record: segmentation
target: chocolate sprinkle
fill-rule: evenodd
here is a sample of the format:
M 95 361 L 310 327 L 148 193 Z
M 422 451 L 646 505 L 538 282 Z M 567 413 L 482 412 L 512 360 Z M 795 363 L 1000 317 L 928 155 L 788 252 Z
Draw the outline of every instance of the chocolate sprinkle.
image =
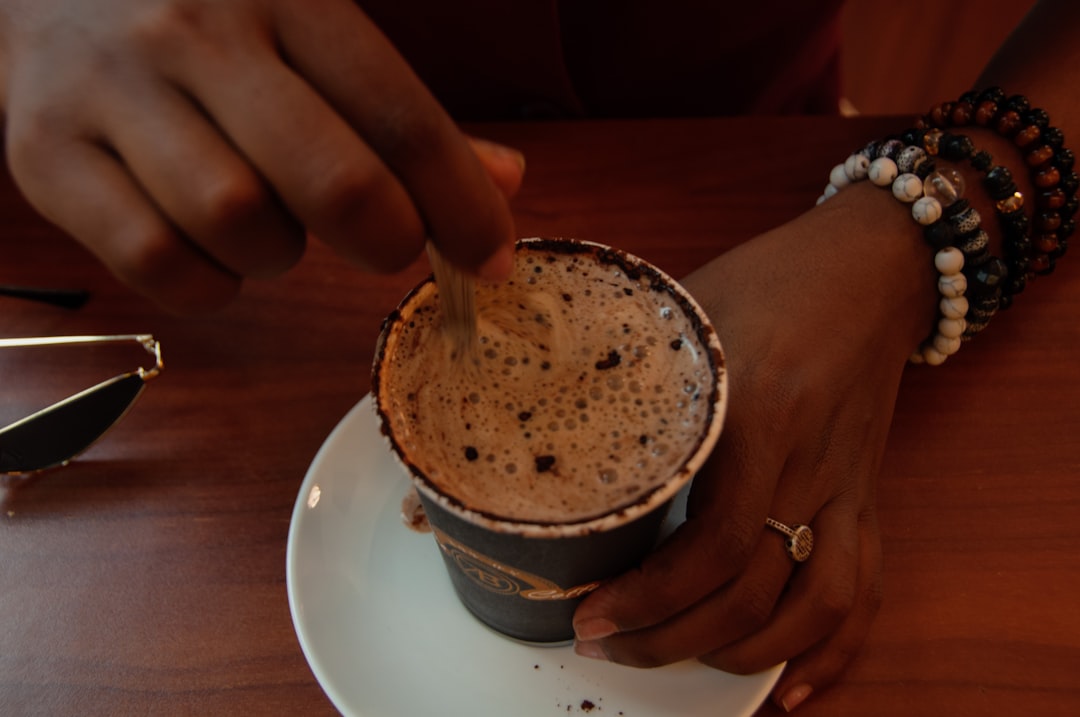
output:
M 595 366 L 597 370 L 604 370 L 616 367 L 621 363 L 621 355 L 615 350 L 611 350 L 608 354 L 607 358 L 600 361 L 596 362 Z
M 553 466 L 555 462 L 555 456 L 551 455 L 542 455 L 535 458 L 536 471 L 540 473 L 548 472 Z
M 465 449 L 465 456 L 468 461 L 476 461 L 479 455 L 477 449 L 472 446 L 466 446 Z

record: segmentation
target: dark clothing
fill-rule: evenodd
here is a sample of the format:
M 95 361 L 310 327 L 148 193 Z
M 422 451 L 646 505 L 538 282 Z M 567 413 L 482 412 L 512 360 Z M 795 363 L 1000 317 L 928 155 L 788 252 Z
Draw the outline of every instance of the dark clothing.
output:
M 446 0 L 428 3 L 406 0 L 361 0 L 361 6 L 398 48 L 441 102 L 459 120 L 505 119 L 547 117 L 620 117 L 836 113 L 839 96 L 840 0 L 750 0 L 741 3 L 724 0 Z

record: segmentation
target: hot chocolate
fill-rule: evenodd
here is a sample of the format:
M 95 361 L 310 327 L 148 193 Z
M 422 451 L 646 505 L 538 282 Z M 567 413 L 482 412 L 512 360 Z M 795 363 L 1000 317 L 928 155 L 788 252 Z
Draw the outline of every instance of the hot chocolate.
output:
M 712 328 L 703 324 L 690 299 L 672 287 L 671 280 L 633 257 L 585 242 L 530 240 L 519 243 L 515 272 L 506 284 L 477 286 L 478 343 L 462 356 L 443 332 L 436 285 L 423 283 L 390 318 L 380 343 L 375 382 L 385 431 L 396 444 L 397 452 L 414 472 L 454 502 L 477 513 L 515 522 L 554 524 L 583 522 L 637 502 L 676 475 L 705 439 L 717 403 L 719 351 L 709 344 Z

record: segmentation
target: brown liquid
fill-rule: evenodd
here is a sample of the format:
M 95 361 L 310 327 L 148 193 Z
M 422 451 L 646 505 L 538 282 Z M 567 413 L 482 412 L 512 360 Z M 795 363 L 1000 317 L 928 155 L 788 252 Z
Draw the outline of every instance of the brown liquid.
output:
M 401 325 L 397 343 L 387 342 L 393 358 L 381 368 L 382 403 L 399 450 L 441 491 L 472 510 L 516 521 L 548 523 L 578 522 L 630 504 L 674 475 L 696 448 L 711 418 L 715 388 L 713 358 L 698 335 L 699 324 L 668 287 L 656 287 L 653 273 L 637 276 L 633 266 L 598 263 L 593 253 L 549 252 L 526 244 L 519 248 L 515 275 L 503 286 L 477 286 L 479 348 L 471 358 L 459 358 L 442 331 L 435 288 L 419 292 L 420 303 Z

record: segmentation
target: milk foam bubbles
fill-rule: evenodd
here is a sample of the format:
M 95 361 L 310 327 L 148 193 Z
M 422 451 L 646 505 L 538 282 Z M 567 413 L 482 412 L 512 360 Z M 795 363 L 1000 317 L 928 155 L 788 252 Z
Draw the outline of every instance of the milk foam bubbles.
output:
M 505 285 L 477 285 L 479 346 L 467 356 L 457 356 L 441 325 L 437 289 L 432 282 L 421 286 L 391 319 L 379 348 L 388 355 L 375 374 L 385 429 L 410 467 L 453 501 L 473 511 L 508 520 L 537 523 L 574 523 L 602 515 L 639 501 L 678 472 L 701 443 L 714 416 L 721 357 L 709 344 L 710 327 L 702 323 L 687 298 L 673 289 L 664 276 L 626 256 L 594 245 L 537 240 L 519 244 L 514 275 Z

